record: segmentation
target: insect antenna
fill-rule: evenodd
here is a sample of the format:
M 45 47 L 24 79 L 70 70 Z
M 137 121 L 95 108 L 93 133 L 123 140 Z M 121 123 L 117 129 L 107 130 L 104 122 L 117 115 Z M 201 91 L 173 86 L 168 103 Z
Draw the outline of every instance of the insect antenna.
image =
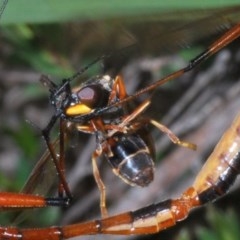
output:
M 69 78 L 63 80 L 63 81 L 67 81 L 70 82 L 74 80 L 80 76 L 85 72 L 92 66 L 98 62 L 110 56 L 111 54 L 110 52 L 109 54 L 100 56 L 96 58 L 91 62 L 87 65 L 81 68 L 79 71 Z

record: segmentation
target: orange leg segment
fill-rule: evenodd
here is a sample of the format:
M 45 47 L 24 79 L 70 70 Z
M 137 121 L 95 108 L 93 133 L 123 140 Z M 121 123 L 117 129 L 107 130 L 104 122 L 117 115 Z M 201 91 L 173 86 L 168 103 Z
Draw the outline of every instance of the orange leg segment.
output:
M 50 206 L 65 206 L 69 204 L 68 199 L 64 198 L 47 198 L 40 196 L 28 194 L 21 193 L 1 192 L 0 195 L 0 209 L 4 209 L 23 208 L 40 208 Z
M 48 205 L 47 201 L 44 197 L 33 195 L 17 193 L 3 192 L 1 192 L 0 195 L 0 209 L 19 208 L 30 208 L 45 207 Z
M 106 205 L 106 188 L 101 178 L 96 161 L 97 159 L 101 154 L 96 151 L 95 151 L 92 156 L 92 160 L 93 172 L 94 177 L 100 192 L 100 208 L 102 217 L 105 218 L 108 216 Z
M 180 140 L 171 130 L 164 125 L 152 119 L 150 119 L 149 122 L 157 128 L 164 133 L 168 135 L 169 139 L 175 144 L 177 144 L 183 147 L 185 147 L 189 148 L 193 150 L 196 150 L 196 145 L 191 143 Z

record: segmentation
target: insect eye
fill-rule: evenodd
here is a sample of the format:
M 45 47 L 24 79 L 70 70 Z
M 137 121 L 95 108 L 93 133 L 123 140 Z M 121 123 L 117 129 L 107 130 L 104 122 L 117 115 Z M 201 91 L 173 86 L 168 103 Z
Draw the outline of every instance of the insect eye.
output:
M 101 86 L 99 85 L 92 85 L 84 87 L 77 92 L 77 95 L 80 101 L 89 107 L 93 109 L 94 108 L 103 107 L 107 105 L 109 96 L 109 92 Z

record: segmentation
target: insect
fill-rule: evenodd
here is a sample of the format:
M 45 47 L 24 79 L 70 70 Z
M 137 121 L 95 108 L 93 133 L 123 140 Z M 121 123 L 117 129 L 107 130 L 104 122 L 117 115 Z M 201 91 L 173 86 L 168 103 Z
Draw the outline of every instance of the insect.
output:
M 2 237 L 6 239 L 7 235 L 13 239 L 24 237 L 24 239 L 38 239 L 42 233 L 45 239 L 51 236 L 51 239 L 67 238 L 84 234 L 96 234 L 100 233 L 121 234 L 134 234 L 149 233 L 159 231 L 173 225 L 187 216 L 190 209 L 205 203 L 214 199 L 219 195 L 224 194 L 236 177 L 237 173 L 234 169 L 238 169 L 237 148 L 234 148 L 233 155 L 227 155 L 228 151 L 232 146 L 237 147 L 239 143 L 237 134 L 239 119 L 238 117 L 222 140 L 208 160 L 205 166 L 196 179 L 195 183 L 178 200 L 169 200 L 129 213 L 118 215 L 101 220 L 97 220 L 92 222 L 66 226 L 62 228 L 56 228 L 37 230 L 21 231 L 14 228 L 2 228 Z M 117 101 L 115 101 L 114 91 L 110 93 L 110 103 L 106 107 L 102 102 L 97 110 L 92 107 L 91 100 L 96 100 L 95 97 L 86 100 L 83 98 L 85 91 L 95 92 L 95 86 L 87 84 L 76 93 L 85 101 L 85 104 L 79 103 L 75 93 L 69 92 L 69 82 L 65 81 L 56 92 L 54 90 L 56 87 L 49 79 L 43 78 L 43 83 L 49 86 L 51 92 L 53 93 L 52 100 L 53 105 L 57 106 L 57 113 L 45 130 L 44 129 L 45 138 L 53 157 L 55 156 L 53 145 L 48 142 L 48 133 L 59 115 L 64 114 L 63 120 L 68 117 L 68 120 L 79 122 L 101 116 L 114 110 L 118 113 L 121 104 L 127 103 L 134 98 L 144 93 L 154 89 L 158 86 L 179 76 L 186 72 L 239 36 L 240 27 L 238 24 L 218 40 L 205 52 L 190 62 L 189 66 L 176 72 L 161 80 L 138 92 L 134 95 L 127 96 L 122 85 L 121 77 L 116 78 L 116 84 L 112 89 L 120 89 Z M 128 142 L 129 145 L 135 136 L 130 134 L 126 140 L 122 134 L 131 130 L 130 122 L 137 119 L 150 102 L 147 100 L 130 114 L 128 113 L 124 119 L 115 125 L 111 124 L 108 126 L 104 125 L 103 130 L 107 131 L 107 140 L 111 141 L 116 132 L 121 134 L 117 138 L 117 143 Z M 2 207 L 11 207 L 10 199 L 15 203 L 16 198 L 23 199 L 25 196 L 33 206 L 57 205 L 68 204 L 71 194 L 66 183 L 64 175 L 61 176 L 61 168 L 59 168 L 60 182 L 61 193 L 66 193 L 67 199 L 63 198 L 53 199 L 45 199 L 34 196 L 3 193 L 3 199 L 8 197 L 8 205 L 2 203 Z M 77 126 L 80 130 L 90 132 L 102 127 L 100 122 L 97 121 L 90 126 L 81 124 Z M 133 121 L 136 125 L 134 131 L 138 129 L 138 125 L 141 126 L 142 122 Z M 222 166 L 221 171 L 214 173 L 211 172 L 219 166 Z M 98 141 L 105 141 L 106 137 L 97 136 Z M 161 125 L 150 119 L 152 124 L 160 128 Z M 103 82 L 109 79 L 98 79 L 101 88 Z M 66 105 L 69 106 L 63 114 L 61 107 Z M 230 145 L 226 144 L 226 140 L 230 140 Z M 138 137 L 133 140 L 141 142 Z M 80 113 L 85 114 L 78 119 Z M 56 161 L 57 169 L 60 164 Z M 27 204 L 25 200 L 24 203 L 25 208 Z M 208 178 L 212 179 L 211 183 Z M 116 142 L 111 146 L 115 146 Z

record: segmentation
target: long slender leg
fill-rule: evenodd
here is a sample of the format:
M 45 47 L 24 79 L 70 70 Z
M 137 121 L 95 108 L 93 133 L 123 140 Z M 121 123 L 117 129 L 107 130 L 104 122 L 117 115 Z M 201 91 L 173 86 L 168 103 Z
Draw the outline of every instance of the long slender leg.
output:
M 149 122 L 156 127 L 161 131 L 166 134 L 167 134 L 170 140 L 175 144 L 182 145 L 180 146 L 186 147 L 191 149 L 196 150 L 196 145 L 191 143 L 180 140 L 171 130 L 164 125 L 152 119 L 150 119 Z
M 93 121 L 92 120 L 90 125 L 81 125 L 77 126 L 78 131 L 82 131 L 90 133 L 96 133 L 97 149 L 93 152 L 92 157 L 92 162 L 93 174 L 94 178 L 99 190 L 100 194 L 100 209 L 102 217 L 105 218 L 108 216 L 106 204 L 106 188 L 101 178 L 101 177 L 97 164 L 97 160 L 102 154 L 102 146 L 98 138 L 98 129 L 101 128 L 103 132 L 104 130 L 105 125 L 103 125 L 101 120 L 99 119 L 100 120 Z
M 156 127 L 161 131 L 167 134 L 172 142 L 174 143 L 191 149 L 196 150 L 196 145 L 191 143 L 186 142 L 179 139 L 172 131 L 162 124 L 150 118 L 149 122 Z M 149 105 L 151 103 L 149 99 L 147 99 L 141 104 L 131 113 L 123 119 L 123 121 L 117 126 L 119 127 L 117 128 L 122 127 L 122 132 L 124 132 L 124 128 L 133 120 L 137 118 Z M 123 79 L 120 74 L 118 75 L 115 80 L 114 88 L 112 89 L 115 89 L 111 92 L 114 93 L 118 92 L 119 98 L 122 99 L 126 98 L 127 95 L 126 90 Z M 109 137 L 116 133 L 119 129 L 113 129 L 112 131 L 108 133 Z
M 118 102 L 114 103 L 106 108 L 106 109 L 115 106 L 128 102 L 133 99 L 143 94 L 154 90 L 158 87 L 164 85 L 164 84 L 181 76 L 185 73 L 188 72 L 196 66 L 200 64 L 205 60 L 215 53 L 222 49 L 224 47 L 232 42 L 240 36 L 240 23 L 238 23 L 228 31 L 220 38 L 216 40 L 213 44 L 208 47 L 207 50 L 198 55 L 198 56 L 189 62 L 188 66 L 185 67 L 181 69 L 170 74 L 163 78 L 158 80 L 152 84 L 136 92 L 135 94 L 127 96 L 125 98 Z
M 65 124 L 63 120 L 61 118 L 60 121 L 60 134 L 59 139 L 60 137 L 59 144 L 59 168 L 61 172 L 58 174 L 62 176 L 59 179 L 58 187 L 58 191 L 59 197 L 64 197 L 64 191 L 66 195 L 71 198 L 71 193 L 69 189 L 67 182 L 66 184 L 65 169 Z M 60 180 L 63 179 L 64 179 L 64 181 Z M 70 192 L 70 196 L 69 194 Z
M 127 129 L 131 128 L 130 123 L 133 120 L 137 117 L 149 106 L 150 102 L 150 100 L 146 100 L 138 106 L 133 112 L 129 114 L 125 117 L 123 119 L 121 123 L 117 125 L 117 128 L 114 128 L 113 126 L 113 130 L 109 132 L 108 133 L 108 137 L 110 137 L 114 135 L 115 133 L 119 131 L 124 133 Z M 132 127 L 134 124 L 133 122 L 133 124 Z
M 53 116 L 46 128 L 43 131 L 42 129 L 42 134 L 44 139 L 46 143 L 54 163 L 55 164 L 59 179 L 59 196 L 61 197 L 64 188 L 67 198 L 72 199 L 72 195 L 68 185 L 65 178 L 63 166 L 64 158 L 64 139 L 63 120 L 60 119 L 60 126 L 59 124 L 60 130 L 60 139 L 59 143 L 60 147 L 60 163 L 55 151 L 54 146 L 50 141 L 50 139 L 49 134 L 53 126 L 57 120 L 57 116 Z
M 105 218 L 108 216 L 106 205 L 106 188 L 101 178 L 101 177 L 97 164 L 97 159 L 101 156 L 103 151 L 103 147 L 101 143 L 98 141 L 101 141 L 98 136 L 98 132 L 100 128 L 103 133 L 105 129 L 105 125 L 103 124 L 101 119 L 95 119 L 97 120 L 92 120 L 90 125 L 81 125 L 77 126 L 78 131 L 82 131 L 90 133 L 95 133 L 96 135 L 97 149 L 93 152 L 92 157 L 92 162 L 93 174 L 94 178 L 99 190 L 100 194 L 100 209 L 102 217 Z
M 106 188 L 101 178 L 97 164 L 96 160 L 101 154 L 102 153 L 97 150 L 93 153 L 92 158 L 93 174 L 99 190 L 100 192 L 100 208 L 102 217 L 105 218 L 109 215 L 108 214 L 106 206 Z
M 51 155 L 53 161 L 56 167 L 57 172 L 59 180 L 59 197 L 63 197 L 63 193 L 64 191 L 66 195 L 69 199 L 72 199 L 72 195 L 66 180 L 65 175 L 65 166 L 64 161 L 65 163 L 64 152 L 65 133 L 64 129 L 65 125 L 64 120 L 58 115 L 60 114 L 56 112 L 54 116 L 52 116 L 49 122 L 46 127 L 42 130 L 42 135 L 45 141 Z M 63 81 L 63 84 L 61 85 L 59 89 L 55 83 L 51 81 L 48 77 L 43 75 L 44 76 L 41 76 L 40 80 L 44 86 L 46 86 L 49 90 L 51 95 L 57 91 L 61 91 L 64 89 L 67 93 L 71 92 L 70 86 L 68 81 Z M 60 154 L 59 152 L 60 157 L 57 156 L 54 146 L 55 145 L 51 143 L 50 135 L 52 130 L 59 118 L 60 123 L 59 124 L 59 129 L 60 137 L 59 144 Z
M 49 206 L 68 206 L 69 202 L 67 199 L 63 198 L 46 198 L 41 196 L 29 194 L 20 193 L 4 192 L 0 192 L 0 209 L 27 208 L 41 208 Z
M 131 121 L 135 119 L 147 108 L 150 103 L 150 100 L 145 100 L 144 102 L 137 107 L 134 111 L 124 118 L 122 122 L 118 125 L 118 127 L 122 127 L 122 132 L 124 132 L 124 128 L 129 127 L 128 125 L 131 125 L 132 128 L 139 128 L 139 127 L 144 125 L 145 124 L 150 123 L 159 129 L 159 130 L 168 135 L 168 136 L 173 143 L 195 150 L 196 150 L 196 145 L 191 143 L 180 140 L 171 130 L 164 125 L 152 119 L 145 118 L 138 121 L 134 123 L 130 124 Z M 114 134 L 119 130 L 116 129 L 114 129 L 108 133 L 108 136 L 112 136 Z
M 156 127 L 161 131 L 167 134 L 172 142 L 179 145 L 195 150 L 196 149 L 196 145 L 191 143 L 186 142 L 179 139 L 172 131 L 162 124 L 150 118 L 149 122 Z M 144 110 L 148 107 L 151 102 L 147 99 L 141 104 L 131 113 L 123 119 L 123 121 L 117 126 L 122 128 L 125 129 L 123 128 L 130 124 L 128 123 L 135 119 L 141 114 L 142 114 Z M 117 91 L 120 99 L 124 99 L 127 95 L 126 90 L 123 79 L 119 74 L 116 78 L 113 92 Z M 109 134 L 108 132 L 108 136 L 112 136 L 113 134 L 117 132 L 117 129 L 113 129 Z

